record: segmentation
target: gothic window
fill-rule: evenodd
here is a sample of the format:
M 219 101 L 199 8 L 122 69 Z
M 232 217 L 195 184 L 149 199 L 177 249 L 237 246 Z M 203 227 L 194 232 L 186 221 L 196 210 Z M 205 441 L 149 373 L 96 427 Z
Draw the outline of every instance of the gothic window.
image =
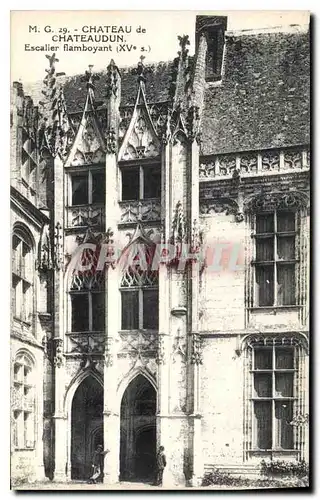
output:
M 301 451 L 304 441 L 301 430 L 294 427 L 293 422 L 297 415 L 304 413 L 303 387 L 305 344 L 297 338 L 286 336 L 280 337 L 276 337 L 254 338 L 248 340 L 246 352 L 246 373 L 245 388 L 247 400 L 244 410 L 245 414 L 245 447 L 248 452 L 257 451 Z
M 105 329 L 105 276 L 103 271 L 96 271 L 95 267 L 97 255 L 90 250 L 85 250 L 87 262 L 93 258 L 93 268 L 89 271 L 79 272 L 73 275 L 70 288 L 71 314 L 71 332 L 103 332 Z
M 122 183 L 122 201 L 156 198 L 160 198 L 161 192 L 161 174 L 160 165 L 147 165 L 145 166 L 135 166 L 125 167 L 121 169 Z
M 71 174 L 71 206 L 86 205 L 105 203 L 105 172 L 100 170 L 91 170 L 84 172 Z
M 33 311 L 33 255 L 31 242 L 27 236 L 20 230 L 16 230 L 13 235 L 12 244 L 12 302 L 13 316 L 27 323 L 31 323 Z
M 22 449 L 33 449 L 35 446 L 35 400 L 34 377 L 34 366 L 32 361 L 27 354 L 20 354 L 15 360 L 13 368 L 13 444 L 15 448 Z
M 296 305 L 295 277 L 296 265 L 297 261 L 295 256 L 296 222 L 295 212 L 291 211 L 274 211 L 256 215 L 255 232 L 254 238 L 255 242 L 255 259 L 253 263 L 255 270 L 255 306 L 275 306 Z
M 253 396 L 254 430 L 254 446 L 258 449 L 293 449 L 293 428 L 291 424 L 293 417 L 294 391 L 293 383 L 295 367 L 294 362 L 294 351 L 293 347 L 276 347 L 265 347 L 255 348 L 253 352 L 254 357 L 252 374 L 253 378 Z
M 35 155 L 35 144 L 33 140 L 29 136 L 23 128 L 22 131 L 22 139 L 21 162 L 21 177 L 23 181 L 26 185 L 31 186 L 34 190 L 35 186 L 35 181 L 36 169 L 37 165 Z
M 138 266 L 129 266 L 124 269 L 120 287 L 121 299 L 121 330 L 140 330 L 144 329 L 149 330 L 158 330 L 159 316 L 158 277 L 158 273 L 149 269 L 144 270 Z

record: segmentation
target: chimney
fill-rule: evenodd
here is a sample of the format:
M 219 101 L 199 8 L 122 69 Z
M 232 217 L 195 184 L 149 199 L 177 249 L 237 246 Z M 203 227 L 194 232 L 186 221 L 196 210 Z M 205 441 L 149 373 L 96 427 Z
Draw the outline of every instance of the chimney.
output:
M 209 16 L 201 15 L 196 17 L 196 52 L 198 49 L 200 38 L 203 34 L 205 36 L 207 43 L 205 78 L 206 82 L 212 82 L 221 80 L 222 67 L 225 36 L 225 32 L 227 28 L 227 16 Z

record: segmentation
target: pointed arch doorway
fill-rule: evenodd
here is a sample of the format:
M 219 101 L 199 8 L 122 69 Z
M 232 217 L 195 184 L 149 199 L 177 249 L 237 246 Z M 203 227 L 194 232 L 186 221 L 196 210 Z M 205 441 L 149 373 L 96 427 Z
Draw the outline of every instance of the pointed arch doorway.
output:
M 84 480 L 88 479 L 92 472 L 92 456 L 95 449 L 98 444 L 103 445 L 103 387 L 93 376 L 88 375 L 81 383 L 77 389 L 72 400 L 71 419 L 71 479 Z
M 120 438 L 120 480 L 127 481 L 152 482 L 154 478 L 156 454 L 156 391 L 152 384 L 143 375 L 139 374 L 129 384 L 123 395 L 121 403 Z

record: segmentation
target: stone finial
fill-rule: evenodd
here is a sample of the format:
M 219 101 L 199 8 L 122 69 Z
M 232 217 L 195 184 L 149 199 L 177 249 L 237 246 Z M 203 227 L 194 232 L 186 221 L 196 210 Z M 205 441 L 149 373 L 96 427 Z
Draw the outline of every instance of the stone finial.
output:
M 118 75 L 119 71 L 113 59 L 112 59 L 107 67 L 106 82 L 106 96 L 108 100 L 113 94 L 116 98 L 117 97 L 118 87 Z
M 138 77 L 137 79 L 139 87 L 141 85 L 145 86 L 146 81 L 146 79 L 147 73 L 152 73 L 152 69 L 145 66 L 144 63 L 145 56 L 141 55 L 140 57 L 140 61 L 138 62 L 137 66 L 138 67 L 133 69 L 132 73 L 137 75 Z
M 85 75 L 81 78 L 81 81 L 85 81 L 87 82 L 87 86 L 88 92 L 90 89 L 93 93 L 95 87 L 94 82 L 99 80 L 100 79 L 99 75 L 92 73 L 93 65 L 89 65 L 88 68 L 89 69 L 85 71 Z
M 179 44 L 181 49 L 178 53 L 179 56 L 183 59 L 184 59 L 187 57 L 188 53 L 189 50 L 188 50 L 187 46 L 190 45 L 189 36 L 187 35 L 181 35 L 183 36 L 178 36 Z

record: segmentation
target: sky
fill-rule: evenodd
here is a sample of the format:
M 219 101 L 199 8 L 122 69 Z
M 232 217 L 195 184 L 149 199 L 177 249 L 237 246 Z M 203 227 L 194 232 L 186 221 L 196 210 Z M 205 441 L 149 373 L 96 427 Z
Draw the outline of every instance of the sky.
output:
M 190 54 L 194 54 L 194 36 L 195 18 L 197 14 L 228 15 L 228 30 L 263 29 L 278 26 L 288 26 L 292 24 L 306 25 L 309 20 L 309 11 L 282 11 L 199 11 L 187 11 L 29 11 L 11 11 L 11 81 L 20 81 L 24 83 L 38 81 L 44 78 L 48 63 L 45 54 L 54 52 L 25 50 L 25 45 L 34 46 L 42 46 L 46 44 L 57 47 L 56 56 L 59 60 L 56 67 L 58 72 L 65 72 L 68 76 L 84 73 L 90 63 L 94 66 L 92 71 L 99 71 L 105 69 L 112 57 L 119 67 L 136 65 L 141 54 L 146 56 L 145 63 L 173 60 L 179 49 L 177 35 L 188 34 L 191 43 L 189 48 Z M 85 34 L 81 31 L 83 26 L 101 26 L 131 26 L 131 33 L 125 36 L 126 44 L 136 46 L 136 50 L 116 52 L 116 46 L 122 44 L 112 43 L 112 52 L 72 52 L 63 50 L 63 42 L 53 42 L 51 37 L 61 34 Z M 30 26 L 37 26 L 38 32 L 30 31 Z M 136 33 L 139 27 L 146 30 L 145 33 Z M 99 44 L 85 43 L 86 47 Z M 147 50 L 141 53 L 141 47 Z M 82 45 L 82 41 L 75 44 Z

